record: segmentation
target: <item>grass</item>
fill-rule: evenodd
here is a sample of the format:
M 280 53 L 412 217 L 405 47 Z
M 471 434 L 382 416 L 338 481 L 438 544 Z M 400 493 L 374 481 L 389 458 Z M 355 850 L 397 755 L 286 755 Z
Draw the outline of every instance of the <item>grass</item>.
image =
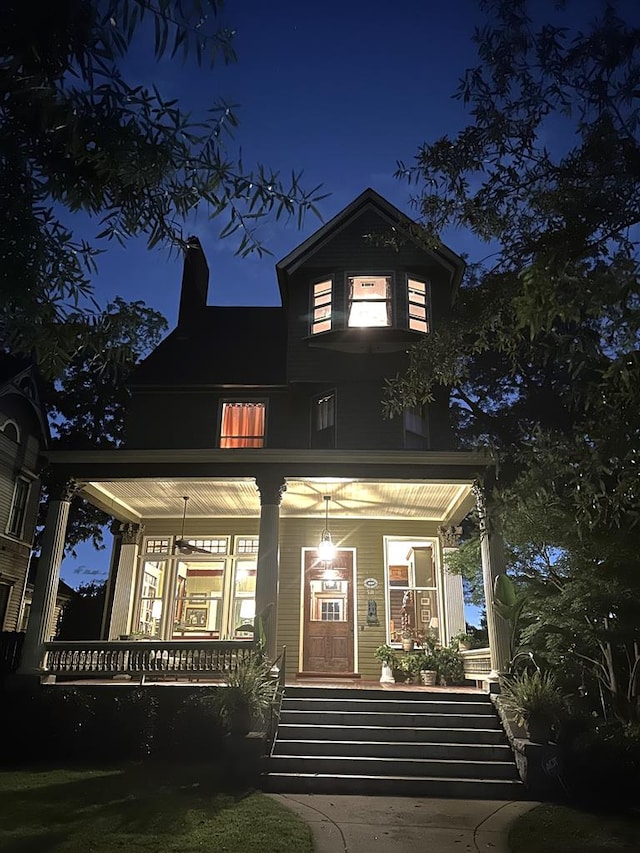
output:
M 512 853 L 610 853 L 624 851 L 640 851 L 640 816 L 587 812 L 561 805 L 543 804 L 526 813 L 514 823 L 509 835 L 509 846 Z
M 54 769 L 4 770 L 0 772 L 0 849 L 5 853 L 117 853 L 134 850 L 138 853 L 187 853 L 209 851 L 213 853 L 312 853 L 311 831 L 297 816 L 260 792 L 234 795 L 220 792 L 215 779 L 204 776 L 201 768 L 146 765 L 110 769 Z

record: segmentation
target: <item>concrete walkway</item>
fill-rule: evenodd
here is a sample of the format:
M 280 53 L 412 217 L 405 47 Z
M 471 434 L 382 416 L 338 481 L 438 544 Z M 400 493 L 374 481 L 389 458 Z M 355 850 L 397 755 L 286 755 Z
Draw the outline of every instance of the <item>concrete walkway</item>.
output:
M 298 814 L 312 828 L 315 853 L 428 853 L 477 853 L 484 850 L 493 853 L 510 853 L 507 839 L 510 826 L 519 816 L 540 803 L 529 801 L 469 800 L 310 794 L 270 794 L 273 798 Z

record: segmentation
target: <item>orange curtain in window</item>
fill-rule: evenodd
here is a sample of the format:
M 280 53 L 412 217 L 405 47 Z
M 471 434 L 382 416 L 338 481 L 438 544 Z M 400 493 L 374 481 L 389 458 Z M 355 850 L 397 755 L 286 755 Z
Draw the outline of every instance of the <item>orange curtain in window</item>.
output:
M 239 448 L 262 447 L 264 440 L 265 408 L 264 403 L 224 403 L 223 407 L 220 446 L 222 448 Z

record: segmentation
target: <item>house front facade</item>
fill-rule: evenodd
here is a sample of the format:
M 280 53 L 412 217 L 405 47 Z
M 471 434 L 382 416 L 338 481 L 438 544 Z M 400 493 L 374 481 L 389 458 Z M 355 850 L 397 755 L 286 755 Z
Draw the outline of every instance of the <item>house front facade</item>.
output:
M 413 223 L 378 194 L 369 189 L 275 266 L 282 300 L 280 307 L 222 307 L 209 304 L 209 270 L 198 240 L 191 240 L 186 253 L 177 326 L 131 375 L 126 446 L 113 451 L 52 452 L 48 459 L 59 477 L 60 491 L 52 496 L 41 561 L 49 567 L 36 593 L 40 623 L 44 627 L 52 585 L 59 570 L 70 498 L 78 493 L 116 519 L 103 637 L 114 643 L 141 637 L 160 642 L 200 644 L 250 639 L 259 630 L 273 659 L 285 645 L 288 676 L 378 678 L 374 649 L 385 642 L 400 646 L 403 632 L 434 634 L 443 644 L 465 627 L 461 578 L 446 572 L 445 552 L 456 545 L 457 527 L 482 496 L 481 482 L 490 465 L 484 455 L 454 450 L 445 391 L 427 406 L 384 418 L 381 404 L 386 380 L 405 370 L 408 347 L 448 322 L 464 265 L 448 248 L 427 249 L 413 238 Z M 42 671 L 46 630 L 33 628 L 25 646 L 23 671 Z M 486 587 L 501 569 L 499 549 L 488 533 L 483 548 Z M 505 647 L 491 616 L 492 668 L 499 671 Z

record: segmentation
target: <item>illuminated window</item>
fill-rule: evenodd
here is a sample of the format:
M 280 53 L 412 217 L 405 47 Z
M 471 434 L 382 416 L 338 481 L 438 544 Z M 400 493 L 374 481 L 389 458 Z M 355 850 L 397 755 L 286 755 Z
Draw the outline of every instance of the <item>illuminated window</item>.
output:
M 330 331 L 332 327 L 332 280 L 326 280 L 313 284 L 313 291 L 312 322 L 311 334 L 317 334 L 323 332 Z
M 361 275 L 348 277 L 348 327 L 386 327 L 392 325 L 391 289 L 391 276 L 385 275 Z
M 220 441 L 220 448 L 259 448 L 264 446 L 265 428 L 265 402 L 224 402 L 222 406 Z
M 426 283 L 412 278 L 407 278 L 408 304 L 408 321 L 409 329 L 425 333 L 429 332 L 428 297 L 427 287 Z

